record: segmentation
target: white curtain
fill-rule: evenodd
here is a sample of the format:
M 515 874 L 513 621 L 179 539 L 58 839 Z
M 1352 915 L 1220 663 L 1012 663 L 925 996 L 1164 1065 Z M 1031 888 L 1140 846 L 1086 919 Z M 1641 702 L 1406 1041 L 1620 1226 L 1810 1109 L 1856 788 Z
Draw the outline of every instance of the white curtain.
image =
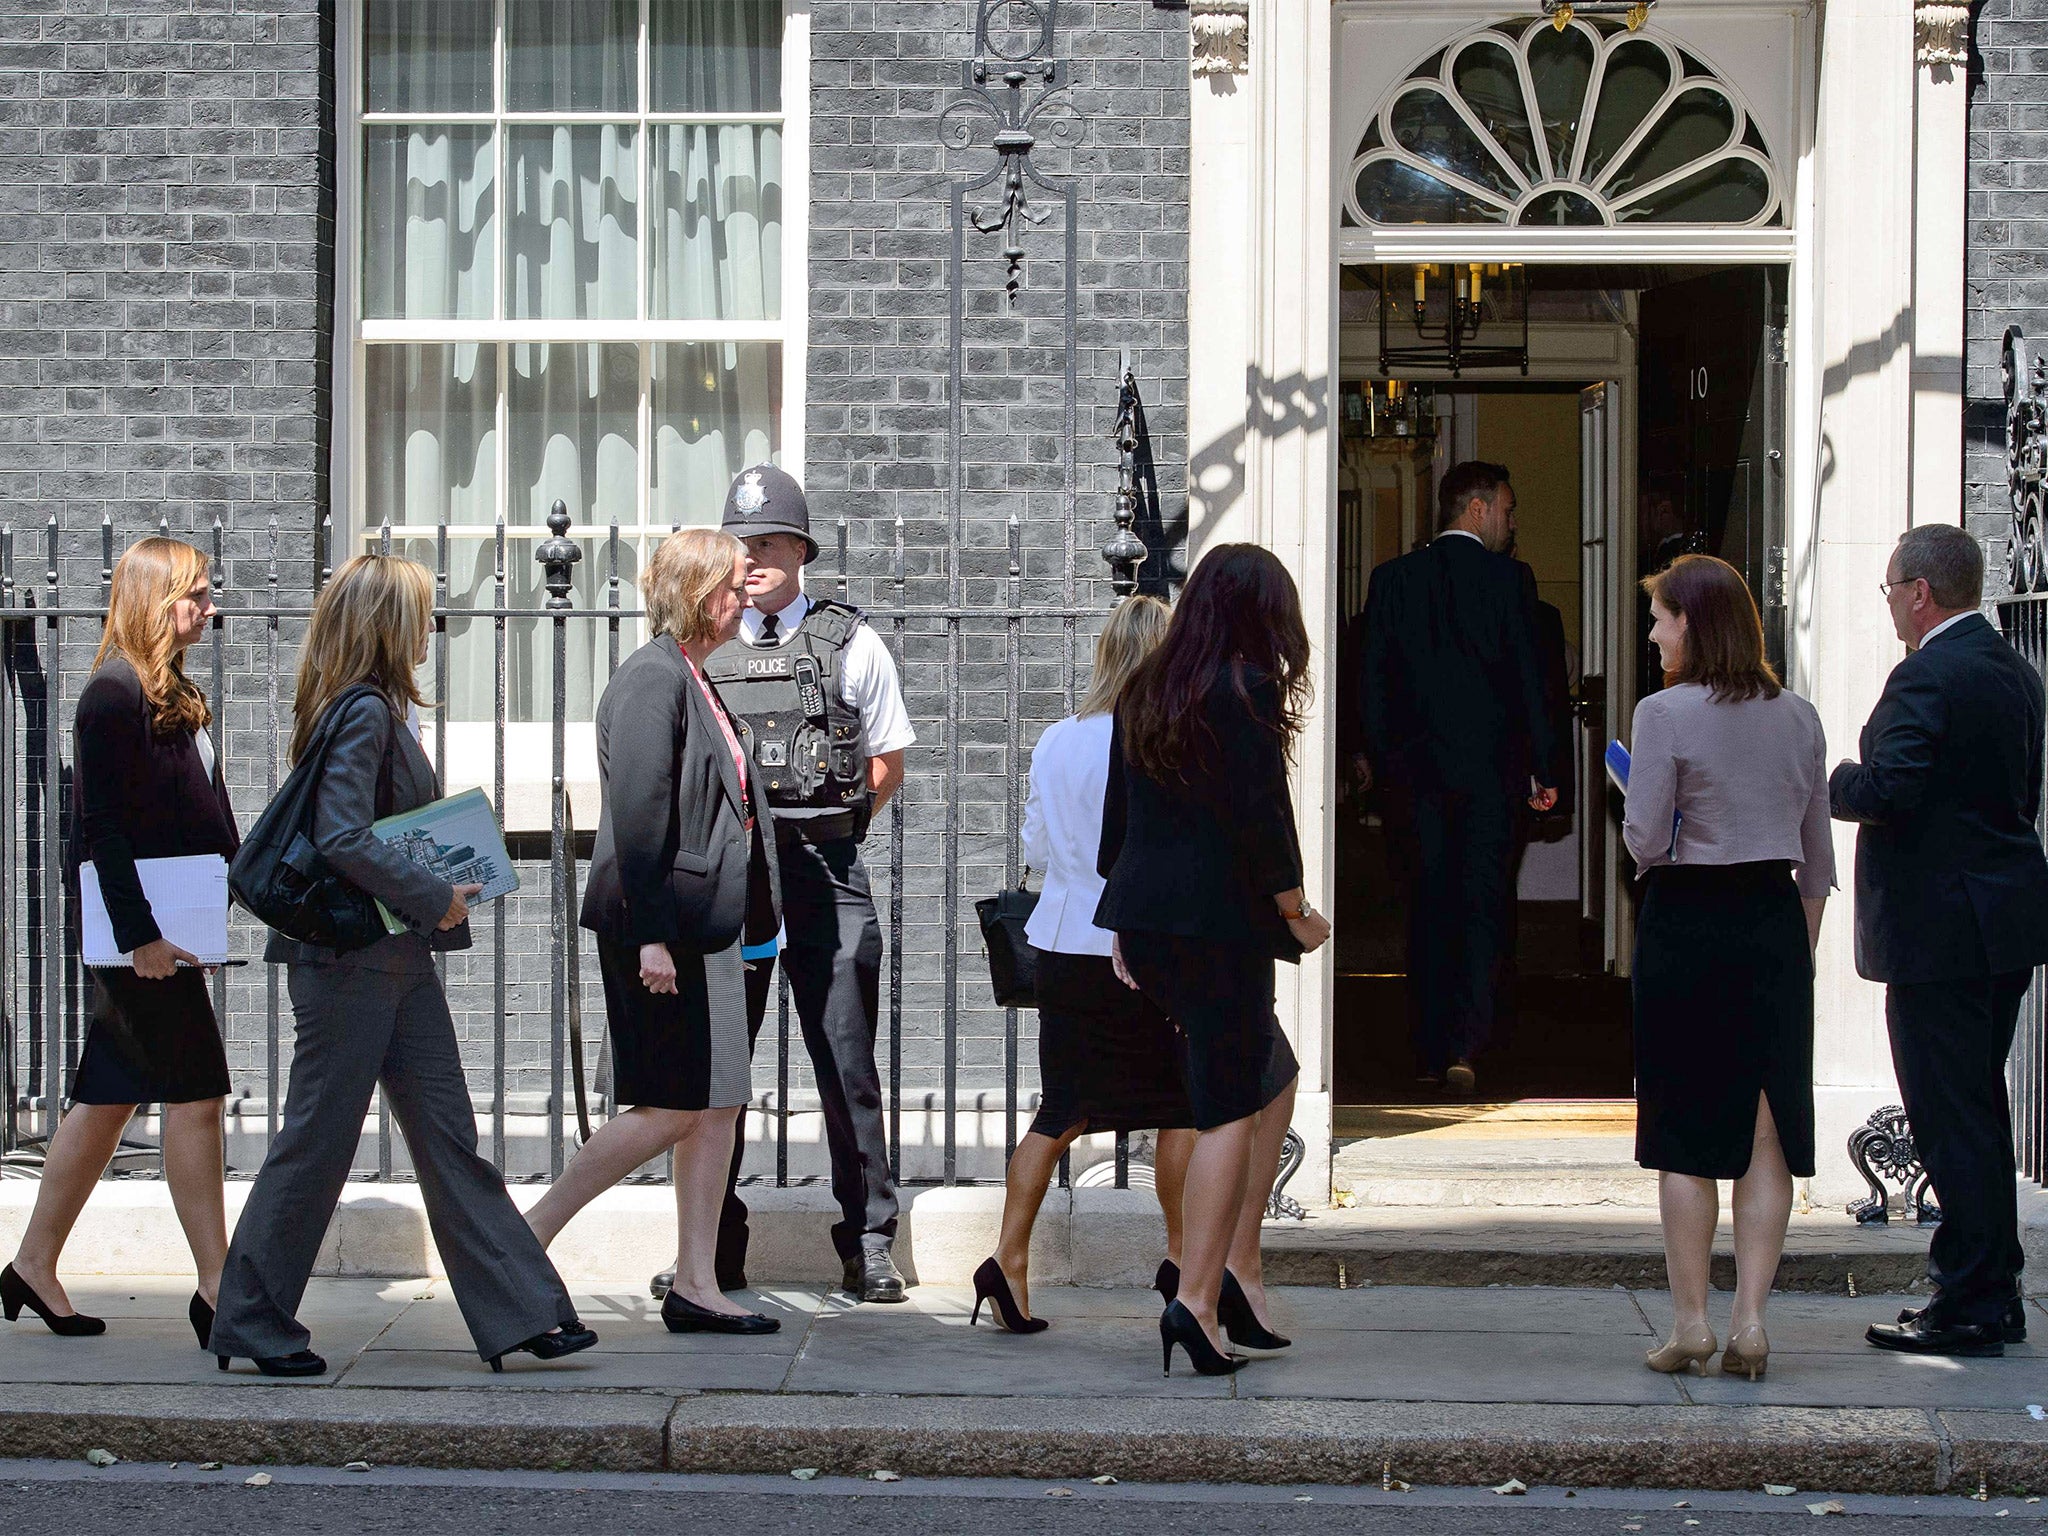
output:
M 508 108 L 513 111 L 635 111 L 637 103 L 638 0 L 506 0 Z
M 493 0 L 368 0 L 365 15 L 365 106 L 368 111 L 439 112 L 489 112 L 493 109 L 492 54 L 495 21 Z M 590 0 L 574 0 L 573 9 L 588 4 Z
M 496 346 L 464 344 L 374 346 L 368 349 L 364 384 L 366 399 L 366 533 L 373 533 L 384 523 L 430 528 L 443 519 L 452 524 L 492 524 L 496 516 Z
M 660 319 L 773 320 L 781 314 L 782 139 L 780 126 L 763 124 L 701 125 L 670 124 L 653 128 L 655 223 L 651 266 L 650 315 Z
M 507 317 L 560 319 L 631 318 L 635 315 L 638 226 L 636 132 L 630 125 L 554 125 L 508 126 L 507 171 L 509 183 Z
M 654 433 L 650 522 L 656 528 L 716 523 L 733 476 L 749 465 L 769 460 L 779 449 L 782 349 L 776 344 L 670 343 L 654 347 L 652 406 Z
M 491 309 L 497 226 L 490 127 L 483 125 L 403 125 L 366 128 L 366 213 L 364 240 L 365 316 L 372 319 L 489 318 Z
M 781 101 L 782 0 L 650 0 L 653 110 L 664 112 L 727 112 L 780 111 Z

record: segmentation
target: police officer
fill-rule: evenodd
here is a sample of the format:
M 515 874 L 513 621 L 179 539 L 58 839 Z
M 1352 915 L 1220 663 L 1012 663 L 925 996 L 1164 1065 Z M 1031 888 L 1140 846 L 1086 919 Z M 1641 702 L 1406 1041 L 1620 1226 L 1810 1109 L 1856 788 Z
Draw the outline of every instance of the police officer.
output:
M 847 1290 L 865 1301 L 901 1302 L 906 1289 L 889 1251 L 897 1229 L 898 1199 L 885 1142 L 882 1093 L 875 1057 L 881 934 L 860 847 L 871 820 L 903 781 L 905 749 L 915 741 L 891 654 L 855 608 L 804 594 L 800 571 L 818 556 L 803 491 L 792 477 L 768 463 L 742 471 L 728 492 L 722 526 L 745 541 L 753 564 L 741 634 L 711 657 L 706 669 L 728 707 L 749 722 L 773 817 L 783 894 L 785 945 L 781 956 L 822 1101 L 834 1194 L 843 1215 L 832 1231 Z M 737 1139 L 719 1235 L 716 1270 L 721 1288 L 742 1289 L 748 1234 L 746 1207 L 734 1190 L 745 1141 Z M 773 960 L 752 964 L 747 974 L 750 1038 L 759 1035 L 771 987 Z

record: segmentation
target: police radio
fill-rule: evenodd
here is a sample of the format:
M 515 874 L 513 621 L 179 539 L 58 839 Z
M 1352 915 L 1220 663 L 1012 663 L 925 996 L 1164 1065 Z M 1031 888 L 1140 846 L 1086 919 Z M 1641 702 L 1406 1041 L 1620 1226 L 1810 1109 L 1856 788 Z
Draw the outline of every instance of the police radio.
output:
M 794 659 L 793 669 L 801 711 L 811 721 L 823 721 L 827 714 L 827 704 L 816 659 L 807 655 L 801 655 Z

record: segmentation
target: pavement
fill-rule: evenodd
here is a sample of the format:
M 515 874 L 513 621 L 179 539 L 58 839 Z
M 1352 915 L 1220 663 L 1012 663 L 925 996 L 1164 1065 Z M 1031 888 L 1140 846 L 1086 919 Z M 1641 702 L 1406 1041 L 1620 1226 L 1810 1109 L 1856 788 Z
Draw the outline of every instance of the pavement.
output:
M 825 1286 L 770 1287 L 751 1296 L 783 1329 L 756 1339 L 667 1334 L 640 1276 L 571 1288 L 600 1346 L 551 1366 L 516 1356 L 498 1377 L 477 1360 L 445 1280 L 315 1279 L 300 1311 L 333 1372 L 311 1383 L 271 1382 L 242 1361 L 225 1374 L 195 1344 L 183 1314 L 189 1286 L 169 1278 L 72 1284 L 75 1304 L 110 1319 L 103 1337 L 61 1340 L 29 1320 L 0 1328 L 0 1456 L 77 1458 L 96 1446 L 129 1460 L 648 1471 L 869 1474 L 1274 1483 L 1476 1485 L 1516 1478 L 1530 1485 L 1759 1489 L 1765 1482 L 1886 1495 L 2048 1488 L 2048 1425 L 2027 1410 L 2048 1401 L 2048 1345 L 2014 1345 L 2004 1359 L 1967 1361 L 1889 1356 L 1861 1343 L 1862 1327 L 1916 1300 L 1906 1295 L 1780 1295 L 1767 1318 L 1774 1348 L 1767 1379 L 1656 1375 L 1640 1363 L 1669 1325 L 1668 1296 L 1643 1288 L 1288 1286 L 1274 1290 L 1274 1322 L 1296 1347 L 1224 1379 L 1158 1371 L 1157 1300 L 1148 1290 L 1042 1286 L 1033 1300 L 1052 1328 L 1027 1338 L 969 1325 L 971 1291 L 926 1283 L 903 1306 L 860 1306 Z M 2034 1303 L 2035 1336 L 2048 1341 L 2048 1313 Z

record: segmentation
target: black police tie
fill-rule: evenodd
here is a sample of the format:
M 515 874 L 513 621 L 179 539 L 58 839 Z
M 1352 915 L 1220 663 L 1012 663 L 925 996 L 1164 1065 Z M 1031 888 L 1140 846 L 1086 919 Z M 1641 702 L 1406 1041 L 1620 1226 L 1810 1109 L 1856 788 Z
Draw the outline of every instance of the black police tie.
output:
M 779 616 L 774 614 L 764 614 L 757 641 L 758 645 L 767 646 L 779 643 Z

